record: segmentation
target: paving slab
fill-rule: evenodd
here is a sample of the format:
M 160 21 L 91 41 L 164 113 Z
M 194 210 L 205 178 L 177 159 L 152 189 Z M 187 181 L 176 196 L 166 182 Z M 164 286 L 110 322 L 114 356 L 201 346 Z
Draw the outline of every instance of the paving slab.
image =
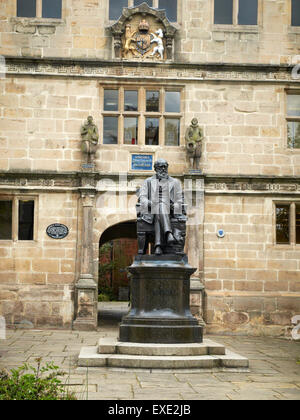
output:
M 88 332 L 68 331 L 51 329 L 19 330 L 7 330 L 6 340 L 0 340 L 0 366 L 9 369 L 18 367 L 28 360 L 33 364 L 36 357 L 42 357 L 42 362 L 57 357 L 55 361 L 67 374 L 65 379 L 72 385 L 78 387 L 78 398 L 83 399 L 108 400 L 201 400 L 205 399 L 214 400 L 300 400 L 300 366 L 296 362 L 300 357 L 300 342 L 295 342 L 281 338 L 237 336 L 207 335 L 205 337 L 249 359 L 249 369 L 216 368 L 208 370 L 184 369 L 180 372 L 169 369 L 144 369 L 108 368 L 78 367 L 77 360 L 81 348 L 91 346 L 97 347 L 99 339 L 107 338 L 116 340 L 118 335 L 118 319 L 127 309 L 125 304 L 120 307 L 116 304 L 107 309 L 105 317 L 101 319 L 98 331 Z M 88 393 L 86 387 L 87 382 L 89 386 Z

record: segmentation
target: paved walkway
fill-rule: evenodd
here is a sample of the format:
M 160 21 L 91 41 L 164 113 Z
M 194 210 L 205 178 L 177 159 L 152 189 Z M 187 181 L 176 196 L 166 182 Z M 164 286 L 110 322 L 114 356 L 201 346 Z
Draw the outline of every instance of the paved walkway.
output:
M 300 342 L 295 342 L 284 339 L 269 338 L 222 336 L 208 335 L 209 338 L 224 345 L 229 349 L 249 358 L 250 362 L 250 371 L 246 372 L 226 371 L 188 371 L 184 372 L 168 371 L 161 372 L 145 370 L 133 371 L 102 368 L 77 368 L 76 362 L 81 346 L 97 345 L 99 337 L 116 337 L 118 333 L 118 322 L 127 309 L 127 303 L 113 304 L 100 305 L 100 319 L 98 332 L 80 332 L 60 330 L 7 330 L 6 340 L 0 340 L 0 367 L 10 368 L 19 366 L 25 361 L 34 364 L 36 357 L 41 357 L 44 362 L 53 361 L 67 372 L 69 377 L 68 382 L 80 399 L 125 400 L 201 400 L 205 399 L 216 400 L 267 400 L 300 400 L 300 365 L 295 362 L 300 359 Z

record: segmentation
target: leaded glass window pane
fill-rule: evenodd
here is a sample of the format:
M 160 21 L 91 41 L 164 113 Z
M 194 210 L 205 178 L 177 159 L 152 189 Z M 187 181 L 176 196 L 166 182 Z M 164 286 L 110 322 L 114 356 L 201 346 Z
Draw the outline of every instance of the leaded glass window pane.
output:
M 214 0 L 214 23 L 217 24 L 232 24 L 233 22 L 233 0 Z
M 287 123 L 288 141 L 288 146 L 292 148 L 300 148 L 300 121 L 290 121 Z
M 124 144 L 129 144 L 133 145 L 137 144 L 138 128 L 138 118 L 134 117 L 125 117 L 124 120 Z
M 290 240 L 290 235 L 289 231 L 290 227 L 290 205 L 276 205 L 276 243 L 281 244 L 289 244 Z
M 170 112 L 179 113 L 180 111 L 180 92 L 176 92 L 166 91 L 165 96 L 165 112 Z
M 60 19 L 62 16 L 62 0 L 42 0 L 42 17 L 45 18 L 55 18 Z
M 300 204 L 297 204 L 296 207 L 296 244 L 300 244 Z
M 172 22 L 176 22 L 177 20 L 177 0 L 159 0 L 159 9 L 163 9 L 166 11 L 166 15 L 169 21 Z
M 180 133 L 180 120 L 178 119 L 172 119 L 166 118 L 165 121 L 165 145 L 168 146 L 178 146 L 180 137 L 179 135 Z
M 153 0 L 134 0 L 134 6 L 138 6 L 144 2 L 148 4 L 149 7 L 153 7 Z
M 241 25 L 257 25 L 257 20 L 258 4 L 257 0 L 239 0 L 238 19 L 238 24 Z
M 104 92 L 104 111 L 118 111 L 118 97 L 119 91 L 116 89 L 105 89 Z
M 17 0 L 17 16 L 20 17 L 36 17 L 36 0 Z
M 146 94 L 146 111 L 149 112 L 159 112 L 159 91 L 147 91 Z
M 128 0 L 109 0 L 109 19 L 112 20 L 118 20 L 122 13 L 122 11 L 124 7 L 128 7 Z
M 132 91 L 126 90 L 124 93 L 124 110 L 127 111 L 137 111 L 138 109 L 138 92 L 136 91 Z
M 300 1 L 298 0 L 292 0 L 292 14 L 291 25 L 294 26 L 300 26 Z
M 103 120 L 103 144 L 117 144 L 118 142 L 118 117 L 105 116 Z
M 146 130 L 145 144 L 148 145 L 159 145 L 159 119 L 157 118 L 146 118 Z
M 287 115 L 290 116 L 300 116 L 300 95 L 298 94 L 290 94 L 288 95 L 287 96 Z
M 0 239 L 3 240 L 8 240 L 12 239 L 12 201 L 0 201 Z
M 33 240 L 34 217 L 34 200 L 22 201 L 20 199 L 19 204 L 19 214 L 18 235 L 18 239 L 21 240 Z

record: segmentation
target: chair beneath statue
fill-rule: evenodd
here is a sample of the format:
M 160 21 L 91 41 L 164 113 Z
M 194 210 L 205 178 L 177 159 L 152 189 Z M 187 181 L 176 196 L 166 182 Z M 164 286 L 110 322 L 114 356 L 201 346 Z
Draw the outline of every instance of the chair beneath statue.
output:
M 173 234 L 176 240 L 176 243 L 171 245 L 165 244 L 162 248 L 164 254 L 182 254 L 184 251 L 185 240 L 186 234 L 186 221 L 187 221 L 185 205 L 184 204 L 182 215 L 171 217 L 171 225 Z M 154 224 L 147 223 L 146 221 L 142 219 L 142 216 L 140 212 L 140 203 L 137 203 L 136 207 L 137 209 L 137 230 L 138 250 L 138 254 L 146 254 L 150 243 L 152 249 L 151 253 L 153 253 L 153 249 L 155 238 L 155 229 Z

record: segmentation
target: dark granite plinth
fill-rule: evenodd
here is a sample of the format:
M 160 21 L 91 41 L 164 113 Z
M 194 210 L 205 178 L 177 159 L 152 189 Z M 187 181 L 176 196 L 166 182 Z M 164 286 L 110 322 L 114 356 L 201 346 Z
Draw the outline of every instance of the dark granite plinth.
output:
M 128 268 L 132 275 L 131 282 L 131 311 L 121 320 L 119 340 L 127 342 L 148 343 L 202 343 L 202 328 L 191 314 L 189 305 L 190 289 L 190 275 L 196 271 L 188 264 L 186 255 L 169 255 L 165 254 L 160 256 L 150 255 L 140 255 L 136 257 L 134 263 Z

